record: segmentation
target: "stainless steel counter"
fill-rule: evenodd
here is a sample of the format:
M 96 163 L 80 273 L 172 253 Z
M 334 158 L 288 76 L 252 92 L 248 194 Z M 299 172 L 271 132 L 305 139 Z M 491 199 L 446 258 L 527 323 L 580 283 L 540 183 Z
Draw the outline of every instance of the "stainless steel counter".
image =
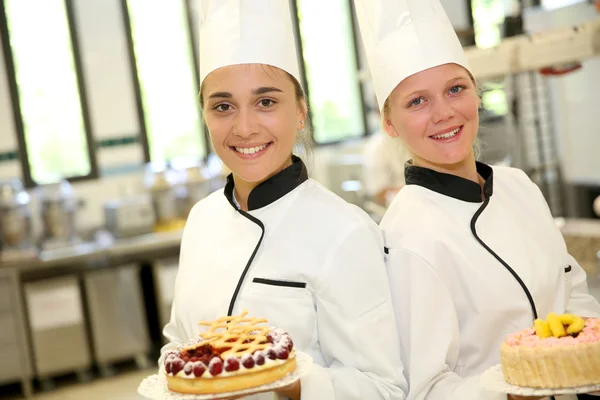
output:
M 133 257 L 152 258 L 157 253 L 164 251 L 178 251 L 182 235 L 182 230 L 171 232 L 153 233 L 140 236 L 122 239 L 106 243 L 92 242 L 56 249 L 42 251 L 36 258 L 26 257 L 5 262 L 0 262 L 0 269 L 9 268 L 17 269 L 21 271 L 45 269 L 56 267 L 76 264 L 80 265 L 95 264 L 102 262 L 108 262 L 112 259 L 129 258 Z

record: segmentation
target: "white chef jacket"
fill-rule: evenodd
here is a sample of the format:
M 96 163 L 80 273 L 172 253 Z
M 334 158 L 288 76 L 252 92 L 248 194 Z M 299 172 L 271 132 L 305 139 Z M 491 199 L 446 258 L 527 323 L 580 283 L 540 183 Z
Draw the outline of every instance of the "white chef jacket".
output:
M 302 398 L 310 400 L 325 399 L 405 399 L 406 386 L 402 369 L 397 335 L 384 260 L 383 239 L 377 225 L 360 209 L 345 202 L 312 179 L 307 179 L 305 165 L 296 157 L 293 165 L 258 186 L 251 192 L 248 200 L 249 212 L 238 211 L 233 196 L 233 181 L 230 176 L 224 190 L 213 193 L 194 207 L 184 230 L 171 319 L 163 331 L 170 342 L 162 349 L 161 364 L 167 350 L 191 338 L 196 337 L 205 329 L 197 325 L 198 321 L 215 319 L 224 315 L 236 315 L 246 309 L 251 316 L 269 319 L 269 324 L 289 331 L 297 349 L 310 354 L 314 362 L 311 372 L 301 380 Z M 262 394 L 251 397 L 258 399 L 272 399 L 274 394 Z
M 392 138 L 388 135 L 380 132 L 377 132 L 370 137 L 365 144 L 364 153 L 364 168 L 363 179 L 366 192 L 369 196 L 374 196 L 386 188 L 395 187 L 399 188 L 403 186 L 405 182 L 404 175 L 404 164 L 406 160 L 408 152 L 406 152 L 401 142 L 397 139 Z
M 507 264 L 523 282 L 531 296 L 539 317 L 545 319 L 548 312 L 569 313 L 593 317 L 600 317 L 600 304 L 588 293 L 585 273 L 572 256 L 568 254 L 563 238 L 538 187 L 521 170 L 505 167 L 491 167 L 477 162 L 478 173 L 486 180 L 483 190 L 486 200 L 482 202 L 481 187 L 477 183 L 458 177 L 413 166 L 406 166 L 406 185 L 393 201 L 381 223 L 388 252 L 388 269 L 401 345 L 401 353 L 409 388 L 408 399 L 449 400 L 506 399 L 506 395 L 487 391 L 479 385 L 480 375 L 489 368 L 500 363 L 500 345 L 508 334 L 532 326 L 534 318 L 532 308 L 524 289 L 503 263 Z

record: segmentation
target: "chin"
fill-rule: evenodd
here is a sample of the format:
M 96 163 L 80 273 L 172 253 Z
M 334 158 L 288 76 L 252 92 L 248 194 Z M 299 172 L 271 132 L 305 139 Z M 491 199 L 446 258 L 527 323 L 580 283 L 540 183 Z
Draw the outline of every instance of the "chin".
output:
M 265 171 L 250 171 L 246 170 L 239 173 L 234 172 L 234 176 L 235 175 L 239 178 L 245 182 L 250 183 L 255 183 L 257 184 L 262 182 L 267 179 L 271 175 Z

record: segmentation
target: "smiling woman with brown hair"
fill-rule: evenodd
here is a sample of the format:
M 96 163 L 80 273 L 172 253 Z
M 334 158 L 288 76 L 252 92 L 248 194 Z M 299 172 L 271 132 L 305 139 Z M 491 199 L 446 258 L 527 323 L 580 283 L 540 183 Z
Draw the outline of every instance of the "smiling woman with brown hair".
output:
M 162 351 L 162 360 L 171 349 L 202 333 L 197 321 L 212 321 L 224 315 L 238 315 L 243 309 L 290 333 L 296 349 L 309 354 L 314 361 L 310 371 L 299 383 L 277 394 L 294 399 L 403 399 L 405 386 L 400 358 L 399 347 L 384 261 L 383 240 L 377 227 L 361 209 L 347 203 L 309 177 L 304 162 L 292 154 L 299 135 L 306 125 L 307 105 L 301 86 L 288 0 L 200 0 L 200 66 L 202 107 L 214 150 L 231 172 L 224 189 L 208 196 L 193 208 L 184 230 L 171 319 L 163 331 L 169 342 Z M 274 394 L 261 394 L 258 399 L 272 399 Z

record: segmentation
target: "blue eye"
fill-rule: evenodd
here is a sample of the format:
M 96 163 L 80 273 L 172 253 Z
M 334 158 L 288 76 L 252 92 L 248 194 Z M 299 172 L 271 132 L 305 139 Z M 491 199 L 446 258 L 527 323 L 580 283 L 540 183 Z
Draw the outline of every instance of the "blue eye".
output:
M 411 101 L 408 106 L 419 106 L 422 102 L 424 100 L 423 97 L 418 97 L 420 98 L 416 98 Z
M 464 86 L 460 85 L 456 85 L 458 86 L 453 86 L 450 90 L 450 91 L 452 94 L 456 94 L 460 92 L 464 89 Z

